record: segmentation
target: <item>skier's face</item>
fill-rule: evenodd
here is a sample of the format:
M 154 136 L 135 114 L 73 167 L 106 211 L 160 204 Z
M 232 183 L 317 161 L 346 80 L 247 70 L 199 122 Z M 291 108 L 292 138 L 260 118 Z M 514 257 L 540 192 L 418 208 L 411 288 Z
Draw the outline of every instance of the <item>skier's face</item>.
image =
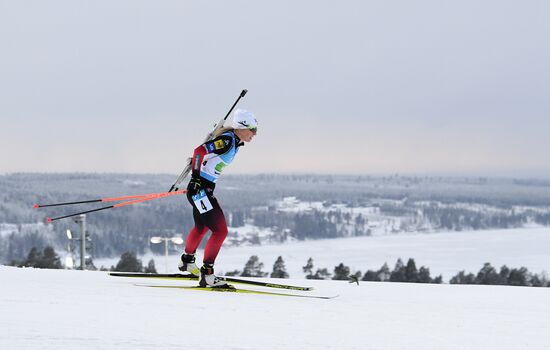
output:
M 251 142 L 251 141 L 256 134 L 257 130 L 256 128 L 252 129 L 238 129 L 237 132 L 237 136 L 243 141 L 247 142 Z

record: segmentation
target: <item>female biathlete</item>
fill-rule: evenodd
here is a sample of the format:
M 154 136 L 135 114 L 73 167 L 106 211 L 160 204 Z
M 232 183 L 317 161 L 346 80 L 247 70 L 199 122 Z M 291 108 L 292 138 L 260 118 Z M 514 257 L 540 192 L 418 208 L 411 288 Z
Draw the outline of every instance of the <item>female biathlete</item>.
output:
M 215 276 L 213 267 L 215 260 L 228 232 L 226 221 L 222 209 L 213 194 L 216 182 L 223 169 L 232 162 L 240 147 L 246 142 L 250 142 L 256 134 L 257 128 L 257 121 L 252 113 L 245 110 L 237 109 L 233 115 L 232 127 L 223 128 L 214 135 L 214 139 L 206 142 L 195 149 L 192 158 L 192 176 L 187 188 L 187 199 L 193 207 L 194 226 L 189 233 L 186 241 L 185 250 L 181 257 L 178 267 L 180 271 L 189 272 L 200 277 L 199 286 L 204 287 L 227 287 L 226 283 Z M 208 230 L 212 231 L 204 249 L 203 266 L 199 269 L 195 262 L 195 253 L 201 241 Z

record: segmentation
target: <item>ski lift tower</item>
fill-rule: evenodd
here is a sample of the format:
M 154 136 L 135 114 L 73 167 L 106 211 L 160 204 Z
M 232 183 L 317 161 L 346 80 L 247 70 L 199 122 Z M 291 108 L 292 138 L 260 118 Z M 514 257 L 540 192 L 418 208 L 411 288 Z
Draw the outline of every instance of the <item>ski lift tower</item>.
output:
M 87 240 L 86 231 L 86 214 L 82 214 L 77 216 L 74 220 L 75 222 L 80 224 L 81 231 L 80 246 L 80 269 L 85 271 L 86 267 L 86 238 Z
M 66 232 L 67 237 L 69 241 L 67 248 L 68 256 L 66 256 L 65 263 L 66 268 L 73 269 L 75 260 L 74 253 L 74 249 L 72 233 L 70 229 L 67 229 Z

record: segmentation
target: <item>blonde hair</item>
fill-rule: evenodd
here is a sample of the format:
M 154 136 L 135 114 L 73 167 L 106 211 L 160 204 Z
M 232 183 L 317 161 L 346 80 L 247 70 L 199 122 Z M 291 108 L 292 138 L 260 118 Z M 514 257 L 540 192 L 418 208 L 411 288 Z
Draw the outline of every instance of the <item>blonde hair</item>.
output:
M 234 128 L 232 127 L 223 127 L 214 133 L 214 138 L 215 138 L 228 131 L 234 131 Z

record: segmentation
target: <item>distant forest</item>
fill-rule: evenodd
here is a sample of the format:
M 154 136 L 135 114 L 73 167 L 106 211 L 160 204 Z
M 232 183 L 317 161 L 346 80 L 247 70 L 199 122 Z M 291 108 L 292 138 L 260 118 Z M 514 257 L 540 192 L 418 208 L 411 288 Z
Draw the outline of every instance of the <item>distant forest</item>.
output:
M 364 275 L 359 271 L 353 271 L 343 263 L 335 266 L 332 273 L 326 268 L 317 268 L 314 274 L 314 260 L 310 257 L 302 269 L 305 274 L 306 279 L 324 280 L 328 279 L 337 280 L 345 280 L 359 284 L 359 281 L 385 282 L 426 283 L 443 284 L 442 275 L 432 277 L 428 267 L 422 266 L 418 268 L 414 259 L 409 257 L 406 265 L 400 257 L 392 271 L 385 262 L 379 270 L 367 270 Z M 450 284 L 502 285 L 540 287 L 550 287 L 550 282 L 546 274 L 537 274 L 529 272 L 527 268 L 510 268 L 504 265 L 498 270 L 489 263 L 485 263 L 477 274 L 467 273 L 463 270 L 449 280 Z M 249 258 L 242 271 L 238 270 L 226 273 L 226 276 L 285 278 L 289 278 L 283 258 L 279 256 L 273 265 L 272 273 L 264 272 L 264 263 L 259 260 L 258 256 L 254 255 Z M 41 253 L 37 248 L 33 247 L 24 261 L 10 261 L 11 266 L 53 269 L 60 269 L 64 268 L 60 258 L 52 246 L 47 246 Z M 134 252 L 124 252 L 117 264 L 109 269 L 102 267 L 102 270 L 134 272 L 157 273 L 154 259 L 150 260 L 146 267 Z M 87 270 L 96 270 L 95 265 L 88 265 Z
M 246 224 L 271 231 L 271 239 L 283 242 L 289 239 L 316 239 L 368 235 L 378 232 L 396 233 L 409 231 L 476 230 L 480 229 L 521 227 L 527 225 L 550 225 L 550 181 L 537 179 L 516 179 L 473 177 L 370 176 L 344 175 L 337 176 L 304 174 L 288 175 L 259 174 L 255 175 L 226 175 L 219 181 L 216 193 L 231 228 L 239 228 Z M 40 249 L 50 245 L 59 250 L 67 247 L 66 230 L 79 231 L 72 219 L 61 220 L 48 225 L 44 224 L 44 218 L 64 215 L 105 205 L 100 203 L 38 209 L 32 209 L 35 203 L 45 204 L 167 191 L 177 176 L 164 174 L 99 174 L 79 173 L 61 174 L 15 173 L 0 176 L 0 263 L 23 259 L 32 247 Z M 90 214 L 87 218 L 87 228 L 91 238 L 91 254 L 95 257 L 115 257 L 129 250 L 141 254 L 148 250 L 161 254 L 163 247 L 148 244 L 150 236 L 186 235 L 192 224 L 191 208 L 183 195 Z M 281 210 L 278 203 L 289 196 L 301 203 L 322 202 L 322 206 L 303 210 Z M 261 244 L 261 237 L 253 236 L 237 242 L 244 244 Z

